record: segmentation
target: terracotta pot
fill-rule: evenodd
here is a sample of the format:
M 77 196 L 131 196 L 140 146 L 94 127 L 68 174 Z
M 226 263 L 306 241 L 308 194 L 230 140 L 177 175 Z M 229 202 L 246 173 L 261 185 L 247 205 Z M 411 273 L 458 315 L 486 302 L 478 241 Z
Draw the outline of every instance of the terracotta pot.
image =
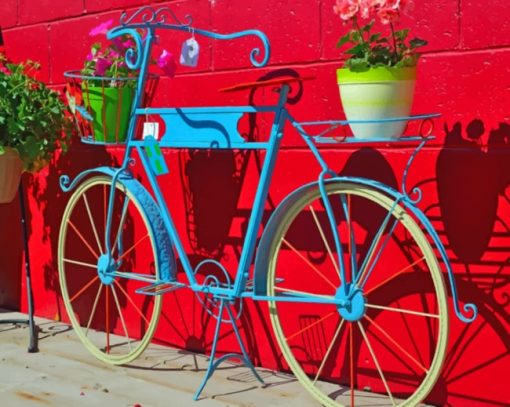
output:
M 346 118 L 350 121 L 369 121 L 392 118 L 407 117 L 411 110 L 415 86 L 416 68 L 376 67 L 364 72 L 353 72 L 348 69 L 337 69 L 337 78 L 341 99 Z M 397 121 L 382 123 L 349 123 L 354 137 L 362 139 L 390 139 L 399 138 L 405 130 L 406 121 Z
M 4 147 L 4 154 L 0 154 L 0 204 L 9 203 L 13 200 L 17 192 L 23 168 L 23 163 L 16 151 L 8 147 Z

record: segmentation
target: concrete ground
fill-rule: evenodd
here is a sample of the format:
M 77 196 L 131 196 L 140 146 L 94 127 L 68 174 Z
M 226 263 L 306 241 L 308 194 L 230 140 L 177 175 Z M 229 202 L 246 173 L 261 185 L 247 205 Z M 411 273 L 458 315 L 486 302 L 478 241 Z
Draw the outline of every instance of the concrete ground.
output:
M 248 368 L 227 361 L 221 364 L 206 386 L 199 400 L 193 402 L 193 395 L 200 384 L 208 365 L 208 360 L 206 356 L 172 348 L 151 344 L 143 354 L 129 366 L 112 366 L 99 361 L 88 352 L 68 325 L 36 317 L 36 323 L 39 329 L 39 353 L 28 353 L 29 330 L 26 325 L 0 324 L 0 407 L 37 406 L 89 406 L 102 405 L 110 407 L 125 406 L 137 407 L 160 406 L 178 407 L 183 406 L 201 407 L 212 406 L 293 406 L 306 407 L 319 405 L 292 376 L 260 368 L 256 370 L 265 382 L 265 387 L 259 383 Z M 380 407 L 393 405 L 388 397 L 367 392 L 357 392 L 356 406 Z M 28 318 L 23 314 L 0 310 L 0 320 Z M 338 402 L 347 405 L 351 403 L 347 393 L 338 395 Z M 338 391 L 338 387 L 328 388 L 331 384 L 320 382 L 320 386 L 327 392 Z
M 269 386 L 262 387 L 247 368 L 225 362 L 209 381 L 199 401 L 194 402 L 192 398 L 203 377 L 207 364 L 205 356 L 166 347 L 151 345 L 141 357 L 130 366 L 110 366 L 95 359 L 82 345 L 72 329 L 61 323 L 37 318 L 36 322 L 39 327 L 39 353 L 27 353 L 29 333 L 27 326 L 0 325 L 0 407 L 35 406 L 80 406 L 103 405 L 111 407 L 120 406 L 295 406 L 316 406 L 317 404 L 293 377 L 261 369 L 257 370 Z M 0 319 L 27 318 L 22 314 L 12 312 L 0 312 Z

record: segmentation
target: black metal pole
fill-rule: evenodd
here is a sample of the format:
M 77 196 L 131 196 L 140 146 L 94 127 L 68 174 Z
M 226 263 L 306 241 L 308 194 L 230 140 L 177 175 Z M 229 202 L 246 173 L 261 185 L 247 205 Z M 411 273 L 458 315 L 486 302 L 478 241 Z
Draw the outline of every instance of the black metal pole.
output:
M 23 186 L 22 180 L 21 179 L 18 191 L 21 213 L 21 218 L 23 237 L 24 248 L 25 256 L 24 255 L 27 294 L 28 308 L 28 321 L 30 333 L 30 341 L 28 349 L 30 353 L 38 352 L 38 329 L 34 322 L 34 305 L 32 288 L 31 283 L 31 277 L 30 260 L 28 240 L 28 234 L 26 222 L 26 211 Z

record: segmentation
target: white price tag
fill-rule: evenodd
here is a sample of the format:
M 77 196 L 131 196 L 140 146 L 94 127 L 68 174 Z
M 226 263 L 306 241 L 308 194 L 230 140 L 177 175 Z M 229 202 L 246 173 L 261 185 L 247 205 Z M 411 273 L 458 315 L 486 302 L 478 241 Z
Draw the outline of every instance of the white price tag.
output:
M 144 140 L 147 136 L 152 136 L 156 140 L 160 139 L 159 138 L 159 123 L 157 122 L 144 122 L 143 127 L 143 132 L 142 136 Z

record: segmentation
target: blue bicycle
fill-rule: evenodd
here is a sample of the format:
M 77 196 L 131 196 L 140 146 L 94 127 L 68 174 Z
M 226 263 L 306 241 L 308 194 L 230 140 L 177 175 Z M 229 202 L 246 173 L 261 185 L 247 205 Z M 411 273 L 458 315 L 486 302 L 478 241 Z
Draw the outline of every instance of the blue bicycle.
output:
M 245 300 L 267 301 L 274 333 L 283 357 L 282 368 L 290 370 L 319 403 L 327 406 L 354 405 L 363 402 L 413 406 L 424 400 L 438 379 L 446 352 L 448 333 L 448 303 L 443 271 L 448 275 L 456 316 L 467 323 L 475 319 L 478 310 L 472 303 L 460 310 L 453 273 L 444 247 L 429 220 L 417 206 L 421 193 L 417 188 L 408 194 L 406 185 L 407 173 L 415 156 L 432 136 L 403 137 L 397 140 L 384 140 L 385 144 L 410 143 L 417 145 L 407 163 L 400 191 L 371 179 L 338 175 L 327 163 L 320 143 L 332 148 L 340 142 L 361 146 L 381 140 L 338 139 L 334 131 L 350 124 L 346 121 L 297 122 L 286 109 L 290 88 L 303 78 L 282 78 L 239 85 L 225 90 L 238 91 L 266 86 L 278 89 L 278 103 L 266 106 L 172 108 L 143 107 L 151 48 L 159 30 L 175 30 L 222 40 L 251 36 L 262 40 L 263 50 L 254 48 L 249 56 L 254 66 L 265 66 L 270 56 L 269 42 L 263 32 L 251 30 L 225 35 L 191 27 L 191 19 L 182 24 L 170 10 L 145 7 L 130 17 L 122 15 L 121 25 L 109 31 L 109 39 L 129 34 L 137 45 L 125 55 L 129 67 L 139 71 L 122 164 L 119 168 L 102 167 L 87 169 L 72 179 L 63 175 L 60 187 L 71 195 L 63 215 L 58 248 L 58 263 L 62 293 L 69 318 L 79 338 L 94 356 L 107 363 L 126 364 L 140 355 L 151 341 L 160 317 L 163 294 L 182 289 L 191 289 L 217 322 L 209 366 L 195 400 L 216 368 L 225 358 L 238 357 L 251 369 L 259 381 L 263 382 L 250 360 L 236 325 Z M 234 279 L 221 263 L 211 258 L 192 265 L 159 183 L 168 170 L 161 148 L 254 151 L 265 152 L 260 177 Z M 275 209 L 258 240 L 269 188 L 287 122 L 299 132 L 321 169 L 316 182 L 306 184 L 289 194 Z M 272 125 L 265 141 L 249 141 L 238 132 L 239 122 L 245 115 L 272 115 Z M 231 324 L 242 354 L 216 357 L 216 346 L 222 324 Z M 159 138 L 148 135 L 141 139 L 138 126 L 146 117 L 157 117 L 164 123 L 165 133 Z M 423 115 L 377 121 L 428 121 L 438 115 Z M 91 78 L 72 72 L 66 75 L 73 81 L 95 80 L 107 83 L 111 78 Z M 130 170 L 135 161 L 141 163 L 143 184 Z M 85 143 L 107 145 L 89 133 L 82 135 Z

